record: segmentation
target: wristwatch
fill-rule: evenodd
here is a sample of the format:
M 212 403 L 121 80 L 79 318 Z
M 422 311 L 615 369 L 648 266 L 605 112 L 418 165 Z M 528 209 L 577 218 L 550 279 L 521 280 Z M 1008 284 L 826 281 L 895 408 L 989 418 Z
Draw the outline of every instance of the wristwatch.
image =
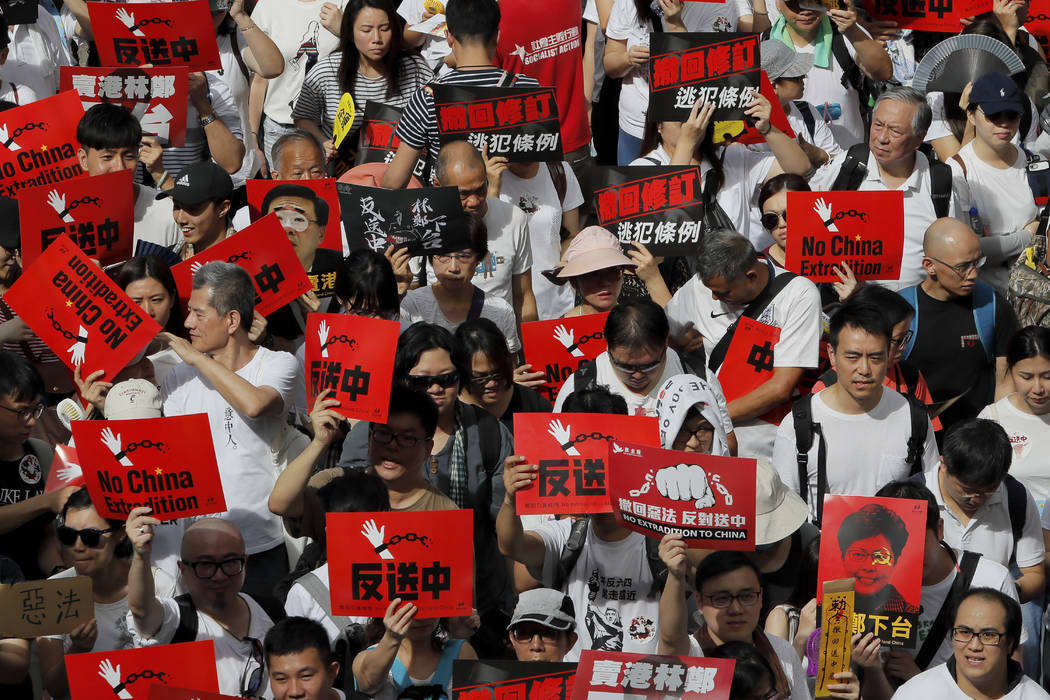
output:
M 208 116 L 199 119 L 200 127 L 205 127 L 211 123 L 217 120 L 217 116 L 213 113 Z

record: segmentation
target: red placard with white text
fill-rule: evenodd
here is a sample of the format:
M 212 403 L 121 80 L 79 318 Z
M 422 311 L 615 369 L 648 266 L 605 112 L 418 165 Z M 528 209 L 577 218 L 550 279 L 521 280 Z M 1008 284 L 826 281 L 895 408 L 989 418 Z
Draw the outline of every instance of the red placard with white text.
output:
M 50 185 L 18 190 L 19 213 L 23 264 L 29 264 L 60 235 L 66 233 L 88 257 L 99 260 L 103 267 L 125 261 L 131 257 L 134 231 L 134 205 L 133 170 L 124 170 L 90 177 L 77 178 Z
M 815 282 L 836 282 L 841 281 L 832 268 L 846 262 L 858 280 L 898 280 L 901 272 L 904 233 L 903 191 L 865 191 L 787 192 L 787 229 L 786 268 Z
M 226 505 L 212 441 L 210 425 L 206 413 L 168 417 L 124 420 L 74 421 L 71 425 L 86 484 L 96 509 L 101 517 L 125 520 L 132 509 L 141 506 L 151 507 L 153 516 L 163 520 L 225 512 Z
M 961 20 L 992 10 L 992 0 L 864 0 L 863 4 L 873 19 L 894 21 L 902 29 L 923 30 L 928 31 L 958 33 L 962 30 Z M 1032 3 L 1032 12 L 1035 13 L 1036 3 Z
M 594 361 L 606 348 L 603 330 L 608 313 L 599 313 L 551 320 L 524 323 L 521 327 L 522 341 L 526 362 L 531 363 L 534 371 L 544 371 L 546 376 L 545 385 L 535 388 L 553 403 L 562 386 L 570 375 L 586 363 Z
M 214 70 L 222 68 L 208 0 L 193 0 L 180 2 L 156 3 L 124 3 L 88 2 L 87 6 L 101 64 L 116 67 L 151 65 L 160 67 L 177 66 L 195 71 Z
M 691 548 L 753 550 L 755 539 L 755 504 L 756 460 L 662 449 L 616 441 L 620 449 L 611 448 L 608 465 L 610 502 L 615 516 L 626 528 L 657 539 L 669 532 L 680 532 Z
M 516 493 L 517 512 L 523 514 L 562 514 L 607 513 L 612 511 L 607 492 L 607 463 L 610 448 L 616 450 L 620 441 L 660 446 L 658 422 L 656 417 L 581 413 L 517 413 L 514 417 L 515 454 L 526 457 L 526 463 L 540 467 L 537 478 L 532 485 Z
M 204 691 L 193 689 L 167 686 L 162 684 L 154 684 L 150 689 L 149 700 L 240 700 L 239 696 L 231 696 L 214 692 Z
M 346 417 L 380 423 L 386 422 L 393 376 L 394 359 L 401 324 L 396 321 L 342 314 L 311 313 L 307 316 L 305 366 L 308 407 L 312 408 L 319 392 L 330 389 L 329 399 L 337 399 L 342 403 L 332 409 Z
M 340 208 L 335 178 L 322 178 L 290 181 L 280 180 L 250 179 L 246 181 L 247 196 L 251 221 L 255 221 L 263 216 L 262 204 L 267 194 L 275 187 L 283 185 L 291 185 L 307 187 L 328 205 L 328 215 L 323 238 L 320 247 L 342 252 L 342 244 Z
M 135 699 L 150 697 L 150 686 L 157 684 L 194 687 L 218 692 L 218 684 L 214 645 L 212 640 L 170 644 L 131 649 L 65 655 L 65 663 L 72 700 L 96 700 L 129 696 Z
M 256 289 L 255 311 L 265 316 L 311 290 L 312 285 L 275 213 L 264 217 L 234 235 L 219 242 L 173 267 L 172 271 L 182 304 L 187 302 L 191 293 L 193 274 L 205 263 L 219 260 L 237 264 L 248 272 Z
M 59 444 L 54 446 L 54 455 L 45 486 L 44 493 L 48 493 L 70 486 L 83 486 L 85 482 L 82 469 L 79 463 L 79 459 L 75 448 L 67 445 Z
M 728 700 L 733 678 L 735 660 L 704 657 L 692 657 L 585 650 L 581 652 L 571 700 L 665 700 L 669 698 L 681 698 L 685 700 Z
M 55 183 L 85 175 L 77 156 L 79 145 L 76 139 L 76 128 L 85 110 L 74 92 L 66 91 L 3 112 L 0 116 L 0 194 L 13 197 L 22 188 Z
M 183 67 L 139 67 L 113 68 L 74 66 L 60 66 L 60 86 L 62 90 L 75 90 L 85 110 L 98 103 L 116 103 L 128 109 L 139 121 L 144 134 L 156 137 L 162 146 L 183 146 L 185 142 L 188 98 L 188 69 Z
M 160 332 L 161 327 L 124 293 L 114 281 L 73 244 L 67 235 L 62 234 L 22 274 L 3 299 L 69 369 L 80 366 L 84 377 L 98 370 L 105 370 L 104 378 L 111 380 Z
M 721 384 L 727 403 L 747 394 L 772 377 L 774 370 L 774 349 L 780 338 L 780 329 L 742 316 L 737 323 L 735 332 L 717 376 Z M 785 403 L 774 408 L 758 418 L 767 422 L 778 424 L 791 409 L 790 403 Z
M 390 602 L 397 597 L 418 607 L 417 618 L 468 616 L 472 608 L 474 571 L 473 532 L 473 510 L 355 513 L 328 513 L 326 526 L 332 611 L 338 615 L 383 616 Z

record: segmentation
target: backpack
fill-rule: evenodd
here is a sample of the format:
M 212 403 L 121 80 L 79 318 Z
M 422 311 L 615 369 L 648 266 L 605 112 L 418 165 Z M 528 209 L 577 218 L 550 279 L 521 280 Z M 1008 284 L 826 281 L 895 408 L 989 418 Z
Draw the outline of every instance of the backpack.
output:
M 1050 327 L 1050 268 L 1047 264 L 1047 230 L 1050 217 L 1050 204 L 1046 204 L 1040 214 L 1039 227 L 1032 246 L 1023 250 L 1011 268 L 1008 286 L 1008 299 L 1017 317 L 1019 328 L 1031 325 Z
M 979 338 L 988 361 L 992 362 L 995 356 L 994 352 L 996 301 L 994 290 L 990 285 L 977 281 L 972 294 L 973 314 Z M 911 336 L 903 351 L 902 358 L 907 359 L 914 347 L 919 329 L 919 313 L 917 295 L 917 285 L 913 285 L 897 291 L 912 307 L 914 311 L 909 329 Z
M 809 452 L 813 445 L 815 435 L 819 437 L 817 456 L 817 465 L 816 524 L 821 523 L 824 496 L 827 492 L 826 445 L 821 425 L 813 422 L 812 407 L 813 394 L 807 394 L 798 399 L 792 408 L 799 484 L 799 494 L 805 502 L 809 503 L 809 477 L 808 472 Z M 911 426 L 911 432 L 907 442 L 907 455 L 905 460 L 913 474 L 922 472 L 922 458 L 928 434 L 929 418 L 926 406 L 916 398 L 907 394 L 903 394 L 908 404 Z
M 828 190 L 858 190 L 867 172 L 867 164 L 870 153 L 868 143 L 864 141 L 849 148 L 838 175 Z M 952 172 L 950 167 L 945 164 L 927 157 L 929 165 L 931 182 L 931 198 L 937 219 L 949 216 L 952 193 Z
M 555 567 L 551 588 L 555 590 L 563 590 L 581 554 L 586 538 L 589 522 L 589 516 L 572 521 L 569 536 L 564 544 Z M 646 558 L 653 581 L 648 593 L 649 597 L 658 597 L 664 588 L 667 576 L 667 567 L 660 558 L 658 551 L 660 541 L 646 536 L 645 540 Z

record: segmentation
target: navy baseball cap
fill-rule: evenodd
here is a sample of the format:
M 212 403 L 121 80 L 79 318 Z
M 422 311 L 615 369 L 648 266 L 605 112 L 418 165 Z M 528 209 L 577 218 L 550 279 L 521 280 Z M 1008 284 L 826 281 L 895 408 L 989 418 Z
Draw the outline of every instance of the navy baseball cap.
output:
M 969 97 L 970 104 L 978 106 L 988 115 L 1004 112 L 1013 112 L 1022 115 L 1027 108 L 1026 98 L 1011 77 L 997 72 L 990 72 L 979 78 L 974 84 Z

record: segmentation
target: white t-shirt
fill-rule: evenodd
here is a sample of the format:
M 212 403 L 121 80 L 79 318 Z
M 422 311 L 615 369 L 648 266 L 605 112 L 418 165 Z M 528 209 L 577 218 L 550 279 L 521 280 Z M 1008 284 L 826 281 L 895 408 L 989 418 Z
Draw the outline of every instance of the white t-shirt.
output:
M 669 165 L 671 160 L 671 155 L 666 151 L 661 143 L 653 150 L 648 153 L 644 154 L 630 163 L 629 165 L 636 166 Z
M 1005 397 L 982 410 L 978 417 L 992 420 L 1000 424 L 1007 431 L 1013 451 L 1009 473 L 1024 484 L 1035 501 L 1040 513 L 1044 512 L 1045 501 L 1050 495 L 1050 472 L 1047 468 L 1047 456 L 1050 452 L 1050 416 L 1038 416 L 1018 410 L 1011 402 L 1009 397 Z
M 304 381 L 292 354 L 259 347 L 250 361 L 235 373 L 255 387 L 270 386 L 280 394 L 283 403 L 280 411 L 254 419 L 239 413 L 197 369 L 185 364 L 176 366 L 161 385 L 164 415 L 169 416 L 207 413 L 228 511 L 220 516 L 236 524 L 244 537 L 248 555 L 266 551 L 283 543 L 284 533 L 281 518 L 269 512 L 268 499 L 276 480 L 274 448 L 280 448 L 285 428 L 285 409 L 290 406 L 294 383 Z
M 446 40 L 433 35 L 427 34 L 421 46 L 421 56 L 432 69 L 437 72 L 445 67 L 444 60 L 451 52 L 451 48 Z M 397 12 L 406 22 L 406 29 L 416 25 L 423 21 L 422 16 L 424 12 L 424 0 L 403 0 L 398 7 Z M 444 0 L 443 5 L 447 8 L 451 0 Z
M 118 601 L 110 603 L 94 603 L 94 617 L 97 628 L 97 636 L 91 652 L 109 651 L 133 648 L 134 642 L 128 626 L 127 614 L 129 609 L 126 597 Z M 57 639 L 63 641 L 63 652 L 68 653 L 71 647 L 71 638 L 68 634 L 46 635 L 46 639 Z M 47 578 L 50 580 L 72 578 L 78 575 L 75 568 L 71 567 Z
M 827 478 L 827 493 L 857 496 L 874 496 L 877 490 L 891 481 L 908 478 L 911 469 L 906 462 L 908 438 L 911 434 L 911 414 L 907 399 L 889 387 L 882 387 L 882 398 L 872 411 L 859 414 L 847 414 L 834 410 L 824 400 L 824 389 L 811 399 L 812 422 L 820 425 L 825 447 Z M 772 456 L 773 464 L 786 486 L 795 493 L 799 492 L 799 479 L 793 414 L 788 413 L 778 428 Z M 818 502 L 817 484 L 819 437 L 815 436 L 809 453 L 808 472 L 808 501 L 812 520 L 816 518 Z M 932 426 L 927 418 L 927 431 L 922 460 L 922 471 L 936 469 L 939 464 L 939 456 Z
M 216 670 L 218 678 L 218 691 L 223 694 L 239 696 L 241 692 L 241 679 L 252 654 L 252 643 L 238 638 L 212 618 L 197 610 L 198 630 L 196 640 L 201 641 L 212 640 L 214 644 Z M 180 614 L 178 603 L 171 597 L 157 597 L 163 609 L 163 620 L 159 629 L 152 637 L 146 637 L 135 627 L 133 616 L 128 612 L 128 624 L 135 640 L 135 647 L 157 646 L 170 643 L 179 624 Z M 265 611 L 248 595 L 240 593 L 240 597 L 249 606 L 250 616 L 248 637 L 262 641 L 273 623 Z M 260 695 L 265 698 L 273 698 L 269 686 L 268 675 L 264 672 Z
M 780 663 L 783 671 L 789 683 L 790 695 L 793 700 L 804 700 L 813 697 L 808 684 L 806 672 L 797 653 L 791 643 L 773 634 L 765 634 Z M 699 643 L 694 636 L 689 635 L 689 656 L 703 657 L 704 655 Z
M 860 110 L 859 94 L 852 88 L 844 87 L 842 83 L 843 69 L 831 51 L 829 67 L 824 68 L 814 65 L 807 75 L 802 99 L 815 106 L 832 105 L 839 105 L 842 115 L 829 123 L 829 127 L 840 147 L 844 150 L 866 138 L 866 133 Z M 804 46 L 795 46 L 796 53 L 815 55 L 815 44 L 810 43 Z M 856 59 L 856 51 L 849 38 L 843 37 L 845 45 L 851 58 Z M 857 28 L 864 32 L 858 23 Z
M 9 41 L 7 61 L 0 67 L 0 79 L 3 91 L 2 97 L 23 105 L 57 94 L 59 87 L 59 67 L 73 65 L 72 58 L 55 21 L 42 3 L 38 8 L 37 23 L 10 26 L 8 30 Z
M 183 236 L 179 227 L 174 220 L 172 198 L 156 199 L 157 189 L 138 184 L 138 193 L 135 200 L 134 213 L 135 224 L 132 250 L 134 254 L 140 240 L 150 242 L 172 250 L 177 249 L 183 242 Z
M 500 200 L 519 208 L 527 217 L 532 257 L 532 288 L 536 300 L 539 320 L 558 319 L 573 308 L 574 296 L 571 284 L 554 285 L 542 275 L 542 271 L 554 268 L 561 259 L 561 228 L 563 212 L 575 209 L 585 202 L 577 179 L 570 166 L 562 162 L 566 185 L 564 201 L 560 201 L 548 168 L 541 163 L 536 175 L 528 179 L 521 179 L 508 170 L 501 177 Z
M 898 688 L 893 696 L 894 700 L 928 700 L 933 697 L 942 700 L 973 700 L 962 691 L 945 664 L 940 664 L 917 675 Z M 1046 700 L 1050 697 L 1038 683 L 1023 675 L 1017 684 L 998 700 Z
M 428 285 L 408 292 L 401 302 L 401 320 L 410 324 L 421 321 L 439 325 L 454 333 L 460 324 L 450 321 L 443 313 L 434 295 L 432 287 Z M 480 316 L 489 319 L 497 325 L 507 340 L 509 350 L 513 353 L 521 348 L 517 330 L 516 318 L 513 309 L 499 297 L 486 293 Z
M 285 611 L 288 616 L 297 616 L 306 617 L 320 623 L 325 629 L 332 647 L 334 648 L 337 641 L 344 636 L 344 631 L 337 626 L 309 592 L 297 581 L 289 589 L 285 602 Z M 324 584 L 326 590 L 329 586 L 329 579 L 328 562 L 311 572 Z M 368 623 L 369 617 L 351 617 L 351 621 L 364 625 Z
M 723 149 L 723 160 L 724 183 L 716 195 L 716 200 L 728 217 L 733 222 L 738 233 L 751 239 L 754 233 L 751 229 L 752 209 L 752 201 L 757 195 L 758 190 L 769 174 L 776 158 L 769 151 L 756 151 L 740 144 L 733 144 Z M 707 178 L 712 166 L 705 157 L 700 166 L 702 180 Z M 759 232 L 765 231 L 759 225 Z

